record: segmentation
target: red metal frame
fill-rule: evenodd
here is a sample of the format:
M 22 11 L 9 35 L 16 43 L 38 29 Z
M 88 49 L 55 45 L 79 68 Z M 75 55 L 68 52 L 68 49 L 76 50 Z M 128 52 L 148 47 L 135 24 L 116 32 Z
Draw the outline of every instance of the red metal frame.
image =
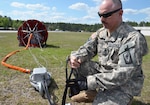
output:
M 47 44 L 46 43 L 48 37 L 48 33 L 46 28 L 44 24 L 41 22 L 37 20 L 28 20 L 24 22 L 18 29 L 18 31 L 17 35 L 18 35 L 17 39 L 19 40 L 19 46 L 26 46 L 28 42 L 28 39 L 31 33 L 33 34 L 33 35 L 30 42 L 29 47 L 40 47 L 40 46 L 42 47 Z

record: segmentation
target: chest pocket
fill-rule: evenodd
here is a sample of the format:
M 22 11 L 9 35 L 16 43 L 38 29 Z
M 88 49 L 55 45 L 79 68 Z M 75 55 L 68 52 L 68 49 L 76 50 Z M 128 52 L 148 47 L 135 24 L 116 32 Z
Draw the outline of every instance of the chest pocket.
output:
M 102 64 L 104 64 L 104 65 L 108 63 L 116 63 L 114 64 L 118 63 L 118 59 L 119 59 L 118 55 L 119 49 L 119 45 L 120 44 L 111 42 L 99 41 L 102 42 L 98 44 L 98 54 L 100 58 Z
M 119 49 L 119 45 L 120 47 L 119 43 L 111 43 L 109 44 L 108 42 L 108 46 L 110 53 L 109 54 L 109 58 L 111 62 L 117 64 L 119 59 L 118 55 Z
M 133 41 L 128 43 L 127 43 L 121 46 L 120 50 L 119 51 L 119 63 L 118 61 L 119 66 L 132 66 L 136 63 L 135 58 L 136 60 L 135 55 L 135 42 Z

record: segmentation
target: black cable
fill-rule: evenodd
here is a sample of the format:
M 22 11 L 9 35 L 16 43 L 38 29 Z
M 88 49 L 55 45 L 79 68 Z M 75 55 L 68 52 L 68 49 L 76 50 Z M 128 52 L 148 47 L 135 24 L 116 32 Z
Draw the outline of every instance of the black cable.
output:
M 43 85 L 44 91 L 50 104 L 50 105 L 54 105 L 54 103 L 52 99 L 51 98 L 50 94 L 49 93 L 48 86 L 46 80 L 44 80 L 44 84 L 42 81 Z
M 73 72 L 72 68 L 69 76 L 68 78 L 68 69 L 67 64 L 68 66 L 68 61 L 70 60 L 69 55 L 66 61 L 66 70 L 65 68 L 66 72 L 66 84 L 64 92 L 62 99 L 62 105 L 65 105 L 66 101 L 66 98 L 69 85 L 69 82 L 71 78 L 71 76 Z

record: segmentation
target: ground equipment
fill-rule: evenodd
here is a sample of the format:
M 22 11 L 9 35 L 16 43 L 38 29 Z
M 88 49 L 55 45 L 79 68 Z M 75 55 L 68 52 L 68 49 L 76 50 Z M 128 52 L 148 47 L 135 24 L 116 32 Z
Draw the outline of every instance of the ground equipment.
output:
M 51 79 L 52 79 L 51 75 L 47 70 L 45 67 L 39 67 L 32 69 L 34 70 L 27 69 L 13 65 L 7 63 L 5 62 L 9 59 L 8 58 L 17 53 L 28 49 L 30 47 L 43 47 L 43 44 L 46 45 L 46 42 L 48 35 L 47 31 L 45 27 L 40 21 L 36 20 L 27 20 L 29 21 L 25 21 L 21 27 L 19 28 L 18 33 L 18 40 L 20 41 L 19 45 L 22 46 L 26 46 L 23 49 L 14 51 L 8 54 L 2 59 L 1 63 L 2 65 L 14 70 L 16 70 L 25 73 L 30 74 L 30 77 L 29 75 L 31 85 L 35 88 L 36 92 L 37 90 L 43 98 L 47 98 L 50 104 L 50 105 L 54 105 L 54 103 L 49 92 L 48 88 L 50 87 L 51 83 Z
M 62 105 L 65 105 L 66 103 L 67 93 L 69 88 L 69 95 L 68 93 L 69 97 L 73 97 L 71 96 L 78 94 L 80 92 L 79 88 L 77 84 L 77 80 L 75 79 L 73 79 L 71 78 L 73 73 L 73 68 L 71 68 L 69 76 L 68 75 L 68 71 L 69 73 L 68 68 L 68 63 L 70 59 L 68 55 L 66 62 L 66 70 L 65 68 L 66 76 L 66 85 L 64 91 L 64 93 L 62 99 Z
M 30 41 L 29 46 L 32 47 L 44 47 L 46 46 L 46 42 L 48 37 L 48 33 L 46 28 L 44 24 L 41 22 L 37 20 L 33 19 L 34 20 L 28 20 L 24 22 L 23 23 L 18 29 L 18 34 L 17 32 L 18 37 L 17 38 L 19 41 L 19 46 L 26 46 L 28 41 L 28 39 L 31 33 L 33 34 L 32 39 Z

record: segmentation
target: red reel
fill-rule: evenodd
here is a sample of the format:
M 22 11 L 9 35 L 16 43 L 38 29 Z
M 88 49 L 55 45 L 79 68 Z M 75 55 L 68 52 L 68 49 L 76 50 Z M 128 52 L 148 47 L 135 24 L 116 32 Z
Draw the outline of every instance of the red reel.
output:
M 32 37 L 30 41 L 29 47 L 44 47 L 46 46 L 46 42 L 48 37 L 48 33 L 46 28 L 44 24 L 41 22 L 37 20 L 28 20 L 24 22 L 18 29 L 18 34 L 19 46 L 26 46 L 28 42 L 28 39 L 31 33 L 32 33 L 33 36 Z

